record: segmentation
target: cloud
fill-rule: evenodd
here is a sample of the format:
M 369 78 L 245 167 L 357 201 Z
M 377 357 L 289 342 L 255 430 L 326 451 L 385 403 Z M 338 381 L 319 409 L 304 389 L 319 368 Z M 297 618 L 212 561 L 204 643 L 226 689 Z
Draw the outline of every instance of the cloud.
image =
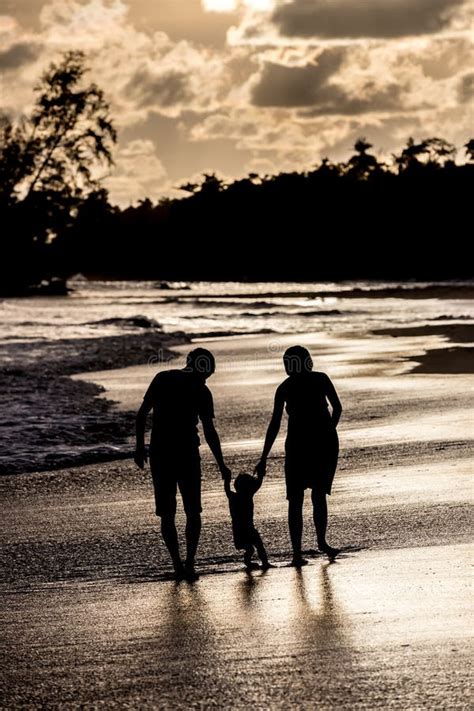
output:
M 110 193 L 111 202 L 126 206 L 145 196 L 156 198 L 160 190 L 164 188 L 166 181 L 166 172 L 159 158 L 158 158 L 155 144 L 151 140 L 137 139 L 126 144 L 117 151 L 115 157 L 116 166 L 112 174 L 103 182 Z
M 403 110 L 401 102 L 403 88 L 395 83 L 380 89 L 372 82 L 368 82 L 363 88 L 363 93 L 357 96 L 351 96 L 334 86 L 332 94 L 328 92 L 327 100 L 305 111 L 299 112 L 300 116 L 305 117 L 337 115 L 355 115 L 367 113 L 383 113 Z
M 464 0 L 293 0 L 279 4 L 273 13 L 272 19 L 282 35 L 290 37 L 354 38 L 366 37 L 389 38 L 436 33 L 448 27 L 458 7 L 464 5 Z
M 151 108 L 159 109 L 171 116 L 178 116 L 182 110 L 207 111 L 223 101 L 232 87 L 233 67 L 226 64 L 234 60 L 229 54 L 212 47 L 195 46 L 187 40 L 173 41 L 163 32 L 152 29 L 147 32 L 139 30 L 130 20 L 130 7 L 125 0 L 51 0 L 43 5 L 39 15 L 39 31 L 34 33 L 23 31 L 19 24 L 4 22 L 6 37 L 0 44 L 4 63 L 12 66 L 30 60 L 29 70 L 18 74 L 15 82 L 10 81 L 1 87 L 4 105 L 28 109 L 27 93 L 50 61 L 57 60 L 61 52 L 72 49 L 82 50 L 86 53 L 91 72 L 89 76 L 104 88 L 119 128 L 144 118 Z
M 145 69 L 140 69 L 132 76 L 126 89 L 131 93 L 129 94 L 138 101 L 138 106 L 161 106 L 165 108 L 189 102 L 193 99 L 193 94 L 189 84 L 189 80 L 188 75 L 180 71 L 172 70 L 156 75 Z
M 328 80 L 340 67 L 344 58 L 344 51 L 339 49 L 324 51 L 316 62 L 301 66 L 291 66 L 269 62 L 265 62 L 258 82 L 252 90 L 252 101 L 254 105 L 263 107 L 272 106 L 282 106 L 286 107 L 299 106 L 309 106 L 329 99 L 337 89 L 328 85 Z
M 351 115 L 374 111 L 374 112 L 399 110 L 403 91 L 403 84 L 394 82 L 382 83 L 370 77 L 362 81 L 353 79 L 354 85 L 346 81 L 346 85 L 340 81 L 339 71 L 348 58 L 347 48 L 330 48 L 322 51 L 316 59 L 307 64 L 294 66 L 269 62 L 265 62 L 257 83 L 252 88 L 252 101 L 255 106 L 265 107 L 308 108 L 301 116 L 330 115 L 334 114 Z
M 113 200 L 125 204 L 140 197 L 170 193 L 170 187 L 204 171 L 240 176 L 250 169 L 269 172 L 307 168 L 324 155 L 345 160 L 357 136 L 366 135 L 369 141 L 389 152 L 398 150 L 409 136 L 439 135 L 462 145 L 472 128 L 472 45 L 466 31 L 469 17 L 467 2 L 455 0 L 237 0 L 234 13 L 206 12 L 202 0 L 186 0 L 186 13 L 182 9 L 183 0 L 83 0 L 0 0 L 0 9 L 9 13 L 0 17 L 0 90 L 2 106 L 18 117 L 32 106 L 33 88 L 44 69 L 67 49 L 85 50 L 91 70 L 87 77 L 104 89 L 119 133 L 115 172 L 106 180 Z
M 12 44 L 7 50 L 0 51 L 0 70 L 4 71 L 9 70 L 14 70 L 23 65 L 34 61 L 38 56 L 40 52 L 40 45 L 30 44 L 26 42 L 20 42 Z
M 471 72 L 462 76 L 459 82 L 458 87 L 458 101 L 463 104 L 474 101 L 474 73 Z

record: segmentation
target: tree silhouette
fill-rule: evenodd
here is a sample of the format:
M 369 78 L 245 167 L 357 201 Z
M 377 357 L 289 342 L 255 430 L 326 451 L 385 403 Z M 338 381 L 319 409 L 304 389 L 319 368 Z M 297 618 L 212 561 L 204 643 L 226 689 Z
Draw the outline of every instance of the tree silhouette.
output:
M 31 292 L 28 287 L 81 272 L 91 278 L 206 280 L 332 280 L 365 278 L 428 279 L 470 276 L 465 237 L 474 167 L 474 141 L 465 143 L 466 163 L 455 162 L 456 148 L 439 137 L 411 138 L 390 163 L 378 159 L 366 137 L 356 141 L 353 154 L 346 162 L 331 162 L 327 157 L 308 170 L 260 176 L 255 173 L 229 182 L 210 172 L 179 187 L 188 196 L 179 199 L 165 198 L 154 204 L 148 197 L 124 209 L 111 205 L 97 175 L 112 163 L 111 151 L 116 138 L 104 96 L 94 84 L 84 87 L 85 59 L 81 53 L 67 53 L 59 65 L 52 65 L 41 80 L 33 113 L 17 124 L 0 116 L 0 218 L 2 225 L 0 288 L 3 294 Z
M 464 146 L 466 155 L 467 155 L 470 162 L 474 161 L 474 139 L 470 139 Z
M 456 148 L 444 139 L 433 137 L 424 140 L 417 144 L 412 137 L 408 139 L 407 145 L 399 156 L 394 156 L 395 162 L 398 166 L 400 171 L 418 169 L 424 165 L 429 165 L 432 167 L 438 167 L 454 160 L 456 153 Z
M 354 147 L 357 153 L 350 158 L 347 164 L 347 174 L 358 179 L 367 180 L 369 176 L 375 172 L 384 170 L 382 164 L 380 164 L 375 156 L 368 153 L 368 150 L 373 147 L 372 144 L 368 143 L 365 138 L 361 138 L 356 141 Z
M 36 97 L 31 115 L 24 118 L 16 125 L 4 114 L 0 122 L 0 205 L 6 232 L 6 244 L 8 260 L 4 261 L 6 271 L 1 275 L 7 285 L 11 283 L 14 290 L 53 276 L 43 259 L 48 245 L 71 227 L 82 200 L 96 193 L 100 186 L 100 171 L 112 165 L 112 148 L 116 140 L 116 134 L 102 90 L 93 83 L 84 86 L 84 77 L 87 71 L 85 54 L 81 52 L 66 52 L 58 64 L 52 63 L 35 89 Z M 26 263 L 28 259 L 36 264 L 34 268 Z

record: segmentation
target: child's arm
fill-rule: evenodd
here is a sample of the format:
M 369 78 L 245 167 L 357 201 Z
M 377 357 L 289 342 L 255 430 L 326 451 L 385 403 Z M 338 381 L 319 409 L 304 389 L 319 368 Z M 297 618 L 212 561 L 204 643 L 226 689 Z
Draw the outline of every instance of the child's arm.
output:
M 254 480 L 255 482 L 254 487 L 254 491 L 255 493 L 261 488 L 265 474 L 263 468 L 259 468 L 258 470 L 257 468 L 257 476 Z

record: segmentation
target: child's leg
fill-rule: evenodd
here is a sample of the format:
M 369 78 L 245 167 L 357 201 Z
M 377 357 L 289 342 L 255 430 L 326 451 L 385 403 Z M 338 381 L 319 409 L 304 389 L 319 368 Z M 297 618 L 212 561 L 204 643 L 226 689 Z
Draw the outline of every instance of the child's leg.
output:
M 257 551 L 257 553 L 262 563 L 263 567 L 269 567 L 269 563 L 267 554 L 263 542 L 257 529 L 255 529 L 253 536 L 253 542 Z

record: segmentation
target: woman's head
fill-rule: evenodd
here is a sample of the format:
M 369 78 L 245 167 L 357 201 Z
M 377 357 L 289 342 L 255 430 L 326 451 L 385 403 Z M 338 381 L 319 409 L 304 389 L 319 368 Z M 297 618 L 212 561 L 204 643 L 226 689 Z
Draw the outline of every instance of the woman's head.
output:
M 294 346 L 287 349 L 284 354 L 283 359 L 286 372 L 289 376 L 299 375 L 299 374 L 311 372 L 313 368 L 313 362 L 309 352 L 304 346 Z

